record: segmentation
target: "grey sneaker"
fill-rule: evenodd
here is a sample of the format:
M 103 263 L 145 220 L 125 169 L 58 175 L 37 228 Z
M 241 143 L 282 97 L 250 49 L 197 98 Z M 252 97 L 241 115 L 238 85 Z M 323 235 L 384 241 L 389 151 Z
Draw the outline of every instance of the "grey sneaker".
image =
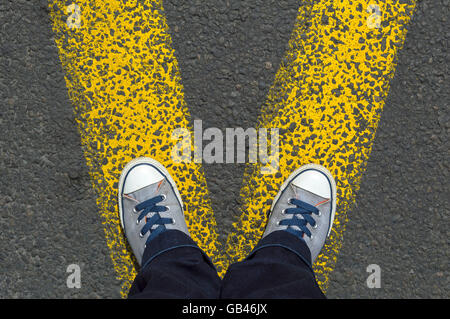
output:
M 159 234 L 169 229 L 174 229 L 179 230 L 189 235 L 188 229 L 185 221 L 181 197 L 172 178 L 163 165 L 153 159 L 141 157 L 130 161 L 124 168 L 120 177 L 119 186 L 119 195 L 118 199 L 120 220 L 126 236 L 140 266 L 141 264 L 145 247 Z
M 319 254 L 331 230 L 334 220 L 336 205 L 336 185 L 334 179 L 329 171 L 321 165 L 313 164 L 309 164 L 301 167 L 289 176 L 282 186 L 274 200 L 271 208 L 268 222 L 263 237 L 275 231 L 284 230 L 289 232 L 299 237 L 305 241 L 311 253 L 311 260 L 313 264 Z

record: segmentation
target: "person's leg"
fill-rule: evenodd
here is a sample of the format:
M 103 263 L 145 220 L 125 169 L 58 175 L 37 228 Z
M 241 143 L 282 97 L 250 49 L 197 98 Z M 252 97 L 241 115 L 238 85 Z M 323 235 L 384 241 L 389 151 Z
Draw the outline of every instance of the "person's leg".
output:
M 153 240 L 150 246 L 146 248 L 143 258 L 143 264 L 146 264 L 137 275 L 129 292 L 128 298 L 187 298 L 191 299 L 200 298 L 218 298 L 221 284 L 221 281 L 214 267 L 209 259 L 188 236 L 181 232 L 174 230 L 170 230 L 161 234 Z
M 276 231 L 262 239 L 251 253 L 244 261 L 236 263 L 230 266 L 223 280 L 221 298 L 281 298 L 285 299 L 292 298 L 325 298 L 317 284 L 312 270 L 310 264 L 310 254 L 309 250 L 304 242 L 288 232 L 282 231 Z
M 322 166 L 310 164 L 302 167 L 294 172 L 282 186 L 272 205 L 267 226 L 262 238 L 256 247 L 244 261 L 231 265 L 224 278 L 221 291 L 221 298 L 325 298 L 318 285 L 311 266 L 320 252 L 331 229 L 334 218 L 336 202 L 336 188 L 334 180 L 330 173 Z
M 129 292 L 129 298 L 218 298 L 220 291 L 221 281 L 217 274 L 216 270 L 209 259 L 190 237 L 184 217 L 183 208 L 181 197 L 171 176 L 161 164 L 151 158 L 138 158 L 127 164 L 121 175 L 119 183 L 119 212 L 121 223 L 128 241 L 141 268 Z

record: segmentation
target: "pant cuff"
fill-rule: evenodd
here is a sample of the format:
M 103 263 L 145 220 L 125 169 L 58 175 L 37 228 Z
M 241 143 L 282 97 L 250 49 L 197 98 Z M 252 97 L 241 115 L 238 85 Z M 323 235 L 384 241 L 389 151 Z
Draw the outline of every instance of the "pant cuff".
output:
M 157 257 L 165 252 L 178 248 L 186 247 L 190 247 L 195 248 L 202 252 L 209 261 L 209 258 L 205 254 L 198 246 L 188 235 L 181 231 L 177 230 L 166 230 L 153 239 L 147 246 L 144 251 L 142 262 L 141 270 L 148 266 L 151 261 Z
M 305 241 L 286 231 L 282 230 L 280 231 L 275 231 L 261 239 L 257 245 L 250 254 L 247 259 L 253 256 L 258 250 L 269 247 L 281 247 L 286 249 L 297 255 L 310 269 L 314 274 L 312 267 L 311 258 L 311 254 L 309 249 L 305 242 Z

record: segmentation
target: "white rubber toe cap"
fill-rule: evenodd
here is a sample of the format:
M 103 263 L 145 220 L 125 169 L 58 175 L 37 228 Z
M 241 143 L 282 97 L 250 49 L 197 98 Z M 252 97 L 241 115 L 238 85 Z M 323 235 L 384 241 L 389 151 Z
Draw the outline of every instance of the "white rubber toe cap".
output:
M 127 175 L 125 184 L 123 189 L 123 193 L 128 194 L 150 185 L 151 185 L 164 179 L 164 176 L 155 168 L 149 165 L 144 164 L 140 164 L 131 168 Z
M 331 190 L 330 183 L 327 178 L 324 174 L 317 170 L 308 170 L 301 173 L 292 181 L 292 184 L 298 187 L 324 198 L 329 199 L 331 198 Z

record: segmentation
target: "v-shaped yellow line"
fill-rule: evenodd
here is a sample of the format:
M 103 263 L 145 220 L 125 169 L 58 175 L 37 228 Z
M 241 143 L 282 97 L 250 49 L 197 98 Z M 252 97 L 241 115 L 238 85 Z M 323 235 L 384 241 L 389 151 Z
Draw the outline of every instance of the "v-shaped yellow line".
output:
M 190 115 L 184 100 L 180 74 L 166 23 L 161 1 L 78 0 L 67 10 L 72 1 L 50 0 L 51 19 L 70 98 L 73 102 L 83 148 L 104 226 L 106 239 L 118 280 L 122 282 L 122 295 L 125 296 L 136 273 L 131 252 L 122 233 L 117 213 L 117 182 L 123 166 L 134 157 L 150 156 L 163 163 L 175 179 L 186 206 L 186 217 L 192 237 L 212 258 L 220 273 L 224 273 L 230 262 L 244 257 L 258 240 L 264 226 L 265 218 L 264 214 L 283 179 L 301 163 L 318 162 L 326 166 L 335 174 L 338 184 L 338 212 L 336 225 L 324 252 L 315 265 L 322 288 L 326 288 L 328 275 L 334 266 L 346 219 L 346 212 L 350 208 L 369 154 L 377 125 L 395 66 L 395 57 L 405 38 L 406 28 L 415 3 L 403 4 L 393 0 L 380 3 L 382 28 L 368 28 L 367 21 L 373 14 L 366 11 L 368 3 L 364 1 L 311 1 L 301 7 L 284 61 L 278 72 L 259 121 L 259 127 L 277 127 L 281 129 L 280 152 L 280 171 L 272 175 L 259 175 L 258 166 L 248 165 L 241 194 L 244 201 L 241 219 L 235 223 L 235 231 L 228 238 L 225 254 L 218 243 L 216 226 L 201 165 L 193 163 L 173 163 L 171 153 L 176 141 L 171 138 L 172 130 L 181 127 L 190 127 Z M 69 19 L 76 18 L 77 7 L 81 14 L 76 23 L 67 23 Z

